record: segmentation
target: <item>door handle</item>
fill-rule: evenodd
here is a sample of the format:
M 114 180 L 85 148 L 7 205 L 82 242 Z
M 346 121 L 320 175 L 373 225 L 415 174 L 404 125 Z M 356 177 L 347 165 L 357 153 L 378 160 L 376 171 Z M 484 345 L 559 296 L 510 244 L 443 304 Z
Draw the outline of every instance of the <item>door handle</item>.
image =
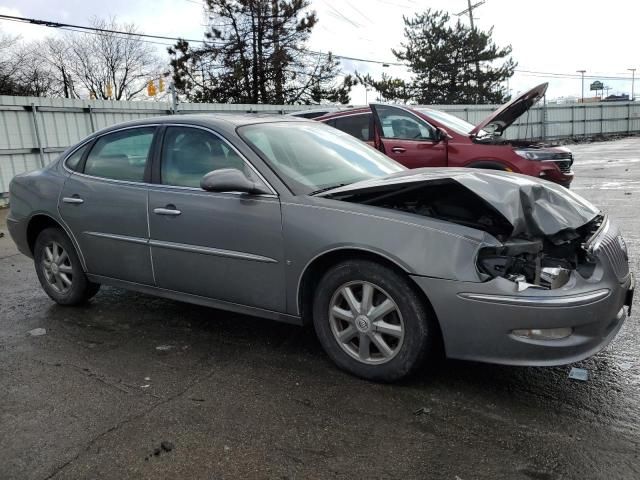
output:
M 397 153 L 403 153 L 407 150 L 405 148 L 401 147 L 393 147 L 391 148 L 392 152 Z
M 153 211 L 154 213 L 159 215 L 176 216 L 181 214 L 181 211 L 176 209 L 174 205 L 168 205 L 164 208 L 155 208 Z
M 71 197 L 63 197 L 62 201 L 64 202 L 62 203 L 73 204 L 80 204 L 85 203 L 83 199 L 76 195 L 75 195 Z

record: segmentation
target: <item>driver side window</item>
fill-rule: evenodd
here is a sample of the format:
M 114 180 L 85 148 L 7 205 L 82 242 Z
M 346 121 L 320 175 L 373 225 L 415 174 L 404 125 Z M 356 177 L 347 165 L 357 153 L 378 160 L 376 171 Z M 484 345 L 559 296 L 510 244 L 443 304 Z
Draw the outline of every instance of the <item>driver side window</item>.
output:
M 248 169 L 240 156 L 220 138 L 207 131 L 196 128 L 186 127 L 168 127 L 164 137 L 161 161 L 161 183 L 167 185 L 200 188 L 200 180 L 208 173 L 215 170 L 232 168 L 242 171 L 245 175 L 249 175 Z
M 378 106 L 377 111 L 382 127 L 382 138 L 405 140 L 435 140 L 434 129 L 421 119 L 410 113 L 397 108 L 390 107 Z

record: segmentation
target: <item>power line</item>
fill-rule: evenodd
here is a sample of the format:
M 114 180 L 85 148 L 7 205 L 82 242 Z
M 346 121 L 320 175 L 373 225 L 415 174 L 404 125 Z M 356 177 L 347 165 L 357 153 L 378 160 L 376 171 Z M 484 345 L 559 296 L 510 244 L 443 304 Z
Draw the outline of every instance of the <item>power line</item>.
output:
M 25 23 L 54 28 L 73 28 L 85 31 L 89 30 L 98 32 L 139 37 L 148 38 L 168 40 L 185 40 L 191 42 L 206 43 L 202 40 L 190 39 L 156 35 L 147 34 L 106 29 L 95 27 L 89 27 L 85 26 L 38 19 L 23 17 L 0 14 L 0 19 Z
M 112 34 L 137 37 L 141 39 L 149 38 L 153 39 L 177 41 L 182 40 L 195 43 L 211 43 L 210 41 L 148 34 L 107 29 L 58 22 L 46 20 L 0 14 L 0 20 L 5 20 L 24 23 L 82 33 Z M 342 55 L 333 54 L 333 58 L 385 65 L 407 66 L 402 63 L 367 59 Z M 318 51 L 304 49 L 305 52 L 316 55 L 327 55 Z M 169 45 L 158 42 L 147 42 L 150 43 L 155 43 L 163 45 Z
M 210 41 L 141 33 L 123 31 L 78 25 L 31 18 L 0 14 L 0 20 L 4 20 L 25 23 L 79 33 L 88 33 L 100 35 L 110 34 L 124 36 L 136 37 L 141 41 L 167 46 L 173 45 L 145 39 L 176 41 L 183 40 L 195 43 L 211 43 Z M 377 64 L 385 66 L 399 66 L 408 68 L 410 65 L 406 63 L 380 60 L 350 56 L 332 53 L 333 58 L 341 60 L 348 60 L 358 62 Z M 549 78 L 561 78 L 574 79 L 581 77 L 574 73 L 544 72 L 520 69 L 516 69 L 515 72 L 525 75 L 537 76 Z M 585 75 L 584 78 L 606 80 L 629 80 L 628 77 L 608 75 Z M 304 52 L 315 55 L 327 55 L 328 53 L 306 49 L 300 49 Z

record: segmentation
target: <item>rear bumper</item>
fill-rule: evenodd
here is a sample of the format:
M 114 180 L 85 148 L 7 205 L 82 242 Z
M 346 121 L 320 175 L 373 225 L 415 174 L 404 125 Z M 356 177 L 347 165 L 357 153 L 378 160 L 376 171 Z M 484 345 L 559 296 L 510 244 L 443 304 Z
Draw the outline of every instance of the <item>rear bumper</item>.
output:
M 441 326 L 447 356 L 453 358 L 511 365 L 536 366 L 548 366 L 568 364 L 590 357 L 606 347 L 621 328 L 627 316 L 624 306 L 629 300 L 629 292 L 633 285 L 633 278 L 630 274 L 623 284 L 617 282 L 587 286 L 583 285 L 580 291 L 568 295 L 564 292 L 547 290 L 534 290 L 523 295 L 514 293 L 508 281 L 492 281 L 478 284 L 419 277 L 414 277 L 415 282 L 425 291 L 431 301 Z M 513 335 L 513 329 L 550 329 L 567 327 L 573 328 L 571 335 L 558 340 L 536 340 Z
M 10 214 L 7 218 L 7 228 L 12 239 L 16 245 L 19 251 L 25 255 L 32 257 L 32 254 L 29 247 L 27 236 L 27 222 L 14 219 Z

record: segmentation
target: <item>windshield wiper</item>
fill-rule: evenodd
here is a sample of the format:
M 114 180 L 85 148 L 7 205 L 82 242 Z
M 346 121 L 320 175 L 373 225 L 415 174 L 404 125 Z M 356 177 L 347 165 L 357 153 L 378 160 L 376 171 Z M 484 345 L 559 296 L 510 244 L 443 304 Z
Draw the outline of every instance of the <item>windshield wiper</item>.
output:
M 337 184 L 329 186 L 310 192 L 308 195 L 312 196 L 327 191 L 344 186 L 349 185 L 348 183 L 339 183 L 341 184 Z

